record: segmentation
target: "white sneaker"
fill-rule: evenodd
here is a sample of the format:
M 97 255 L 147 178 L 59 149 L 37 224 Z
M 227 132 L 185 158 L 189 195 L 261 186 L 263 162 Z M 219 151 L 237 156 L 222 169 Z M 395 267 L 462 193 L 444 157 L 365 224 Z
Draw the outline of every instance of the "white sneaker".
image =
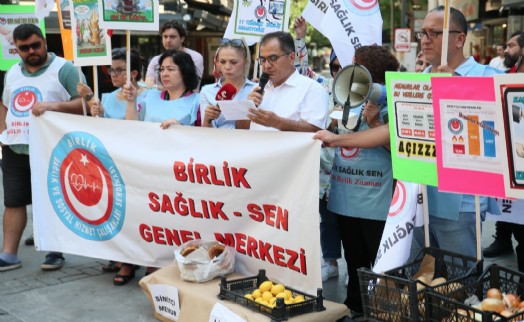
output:
M 328 262 L 327 263 L 323 263 L 321 268 L 322 280 L 323 282 L 328 280 L 330 278 L 335 277 L 339 275 L 338 266 L 333 265 Z

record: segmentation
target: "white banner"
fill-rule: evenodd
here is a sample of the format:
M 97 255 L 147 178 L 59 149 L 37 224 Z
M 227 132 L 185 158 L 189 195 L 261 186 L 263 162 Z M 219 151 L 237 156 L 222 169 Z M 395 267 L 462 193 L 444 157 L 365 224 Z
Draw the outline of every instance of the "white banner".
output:
M 287 32 L 290 16 L 290 8 L 291 0 L 235 0 L 233 9 L 223 38 L 236 39 L 244 39 L 248 45 L 252 45 L 260 40 L 262 36 L 268 33 L 279 31 Z
M 382 20 L 378 0 L 310 0 L 303 12 L 302 15 L 310 24 L 330 40 L 332 46 L 336 53 L 340 63 L 343 67 L 351 64 L 356 48 L 366 45 L 376 44 L 381 46 L 382 42 Z
M 422 204 L 422 196 L 420 184 L 406 182 L 398 180 L 392 200 L 386 223 L 373 269 L 374 272 L 381 273 L 400 266 L 404 265 L 409 257 L 414 227 L 423 225 Z
M 244 275 L 256 275 L 259 269 L 266 269 L 267 277 L 315 295 L 317 287 L 321 287 L 318 200 L 320 141 L 312 140 L 312 133 L 270 132 L 213 129 L 179 126 L 164 130 L 154 123 L 93 118 L 50 112 L 41 117 L 32 117 L 30 143 L 35 242 L 39 250 L 49 250 L 151 266 L 163 266 L 174 261 L 174 251 L 180 244 L 193 239 L 218 240 L 237 249 L 236 271 Z
M 486 213 L 486 220 L 491 221 L 500 221 L 520 224 L 524 224 L 524 200 L 520 199 L 511 200 L 509 199 L 503 199 L 497 198 L 497 204 L 499 208 L 500 213 Z

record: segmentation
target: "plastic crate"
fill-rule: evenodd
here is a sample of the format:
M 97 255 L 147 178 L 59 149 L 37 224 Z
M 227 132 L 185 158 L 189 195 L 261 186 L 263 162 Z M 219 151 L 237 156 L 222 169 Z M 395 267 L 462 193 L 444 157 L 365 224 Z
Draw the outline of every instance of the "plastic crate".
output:
M 272 321 L 284 321 L 291 317 L 307 313 L 316 312 L 325 310 L 323 303 L 322 289 L 317 289 L 317 296 L 312 296 L 286 286 L 286 289 L 292 292 L 293 296 L 302 295 L 305 299 L 303 302 L 291 304 L 285 304 L 282 298 L 277 299 L 276 306 L 272 308 L 249 299 L 244 294 L 251 293 L 260 286 L 262 282 L 269 280 L 266 276 L 265 270 L 262 269 L 257 276 L 227 281 L 225 277 L 221 277 L 219 299 L 226 299 L 231 300 L 250 309 L 270 317 Z
M 475 294 L 481 302 L 485 297 L 487 290 L 491 288 L 498 288 L 502 292 L 516 294 L 522 297 L 523 291 L 524 274 L 494 264 L 487 267 L 485 271 L 478 280 L 446 295 L 439 294 L 432 291 L 427 292 L 426 297 L 426 308 L 428 312 L 429 320 L 438 322 L 449 321 L 473 322 L 478 321 L 484 322 L 499 321 L 520 321 L 524 320 L 524 312 L 516 313 L 509 317 L 505 318 L 496 313 L 490 312 L 485 312 L 463 303 L 465 300 Z M 461 314 L 457 312 L 458 308 L 464 310 Z
M 424 255 L 429 254 L 435 258 L 435 273 L 434 278 L 443 277 L 448 281 L 435 287 L 444 292 L 448 292 L 459 284 L 466 285 L 476 280 L 482 272 L 482 261 L 478 261 L 474 258 L 435 248 L 424 248 L 413 262 L 380 274 L 373 272 L 365 267 L 358 270 L 364 315 L 370 321 L 402 322 L 407 321 L 426 321 L 425 291 L 432 286 L 422 283 L 427 288 L 417 291 L 417 282 L 411 278 L 419 271 Z

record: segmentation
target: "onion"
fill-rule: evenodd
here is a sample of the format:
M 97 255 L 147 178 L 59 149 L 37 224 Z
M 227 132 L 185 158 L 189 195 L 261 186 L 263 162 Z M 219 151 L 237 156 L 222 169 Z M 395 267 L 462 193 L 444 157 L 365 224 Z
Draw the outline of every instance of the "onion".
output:
M 496 299 L 503 300 L 503 296 L 500 290 L 495 288 L 491 288 L 487 291 L 486 296 L 486 298 L 492 298 Z
M 499 313 L 499 314 L 506 318 L 512 316 L 514 313 L 515 315 L 515 313 L 507 309 L 504 310 Z
M 517 308 L 520 304 L 521 303 L 520 299 L 517 295 L 509 293 L 505 295 L 505 300 L 510 308 Z
M 505 305 L 503 301 L 498 299 L 492 298 L 485 298 L 481 303 L 481 309 L 484 311 L 491 311 L 499 313 L 505 309 Z

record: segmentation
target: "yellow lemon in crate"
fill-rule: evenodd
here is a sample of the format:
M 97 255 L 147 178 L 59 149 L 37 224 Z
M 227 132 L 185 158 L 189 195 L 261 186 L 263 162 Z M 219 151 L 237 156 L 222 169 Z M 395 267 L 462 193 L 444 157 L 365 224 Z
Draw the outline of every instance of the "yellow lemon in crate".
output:
M 286 294 L 286 299 L 292 298 L 293 296 L 292 292 L 289 290 L 284 290 L 285 296 Z
M 280 293 L 285 291 L 285 286 L 281 284 L 275 284 L 277 285 L 273 285 L 273 287 L 271 289 L 271 293 L 274 295 L 276 295 Z
M 251 300 L 254 300 L 252 294 L 246 294 L 244 297 Z
M 285 299 L 284 302 L 286 305 L 294 304 L 294 302 L 293 298 L 287 298 L 289 299 Z
M 294 303 L 298 303 L 303 302 L 305 301 L 304 297 L 301 295 L 297 295 L 294 299 Z
M 252 297 L 255 299 L 260 298 L 262 295 L 261 291 L 258 289 L 257 288 L 254 292 L 253 290 Z
M 269 304 L 274 306 L 275 304 L 276 306 L 276 299 L 277 299 L 276 297 L 272 297 L 269 301 Z
M 261 297 L 259 297 L 254 300 L 259 303 L 265 302 L 264 301 L 262 297 Z
M 262 297 L 264 300 L 269 302 L 273 297 L 272 293 L 268 291 L 264 291 L 266 292 L 263 292 Z
M 272 287 L 273 287 L 273 283 L 270 281 L 266 281 L 262 283 L 261 283 L 259 287 L 259 290 L 263 293 L 267 291 L 271 291 Z
M 277 298 L 283 298 L 284 300 L 287 299 L 285 292 L 281 292 L 277 294 L 276 297 Z

